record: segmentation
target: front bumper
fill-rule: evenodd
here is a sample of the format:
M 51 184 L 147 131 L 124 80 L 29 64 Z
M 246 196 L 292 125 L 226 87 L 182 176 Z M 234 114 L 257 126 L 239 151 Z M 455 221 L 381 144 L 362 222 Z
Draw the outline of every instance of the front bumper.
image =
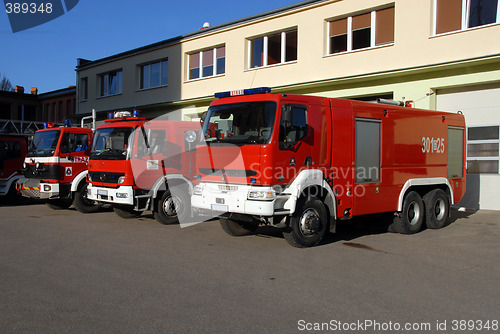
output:
M 17 181 L 16 185 L 16 189 L 20 192 L 23 197 L 36 198 L 40 198 L 40 180 L 38 179 L 21 178 Z
M 134 191 L 132 186 L 120 186 L 117 188 L 102 187 L 94 186 L 90 183 L 88 183 L 87 188 L 88 193 L 87 198 L 91 200 L 104 203 L 126 205 L 134 205 Z
M 275 193 L 271 187 L 265 187 L 246 185 L 233 185 L 214 183 L 200 183 L 196 188 L 195 192 L 191 198 L 191 204 L 194 209 L 211 212 L 215 214 L 234 213 L 265 217 L 271 217 L 277 215 L 289 214 L 289 211 L 284 209 L 285 202 L 289 197 L 281 195 L 276 195 L 269 199 L 263 200 L 257 200 L 248 198 L 250 192 Z

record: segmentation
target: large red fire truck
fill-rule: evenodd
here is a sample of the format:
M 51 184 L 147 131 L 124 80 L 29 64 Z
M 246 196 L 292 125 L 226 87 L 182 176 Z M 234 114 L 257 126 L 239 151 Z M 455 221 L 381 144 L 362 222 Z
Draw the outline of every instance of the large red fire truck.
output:
M 199 124 L 191 122 L 161 120 L 157 119 L 149 121 L 139 116 L 138 110 L 132 115 L 127 110 L 114 113 L 110 113 L 104 124 L 98 127 L 95 134 L 89 164 L 88 185 L 88 198 L 103 203 L 111 204 L 116 214 L 124 218 L 138 217 L 143 211 L 152 210 L 156 220 L 163 224 L 171 224 L 191 217 L 190 196 L 192 192 L 195 170 L 195 140 Z
M 19 134 L 0 134 L 0 195 L 3 198 L 9 197 L 10 199 L 14 198 L 17 193 L 15 187 L 17 180 L 23 176 L 21 171 L 27 151 L 27 136 Z
M 100 207 L 92 201 L 87 199 L 87 185 L 86 180 L 91 141 L 93 131 L 89 128 L 71 126 L 68 120 L 63 127 L 56 126 L 52 123 L 46 123 L 44 129 L 36 131 L 27 153 L 23 167 L 24 178 L 18 180 L 17 187 L 23 196 L 27 197 L 45 199 L 48 206 L 54 209 L 67 209 L 73 204 L 78 211 L 85 213 L 96 212 Z
M 236 236 L 252 233 L 260 223 L 282 228 L 286 240 L 293 246 L 306 247 L 318 245 L 328 230 L 334 232 L 337 220 L 348 219 L 355 216 L 389 212 L 394 212 L 390 227 L 392 231 L 409 234 L 418 232 L 425 223 L 428 228 L 439 228 L 445 225 L 452 204 L 459 202 L 465 191 L 465 121 L 463 115 L 418 109 L 402 106 L 320 97 L 282 94 L 270 94 L 269 88 L 215 94 L 218 99 L 211 103 L 204 121 L 205 146 L 198 147 L 199 184 L 195 187 L 192 198 L 192 206 L 194 210 L 214 213 L 221 216 L 221 225 L 228 234 Z

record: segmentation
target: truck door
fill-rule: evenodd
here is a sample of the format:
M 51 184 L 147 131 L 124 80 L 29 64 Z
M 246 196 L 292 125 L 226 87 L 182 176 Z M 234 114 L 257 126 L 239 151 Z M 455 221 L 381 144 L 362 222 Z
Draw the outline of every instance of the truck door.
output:
M 312 163 L 311 150 L 311 143 L 307 141 L 308 138 L 313 139 L 313 133 L 312 128 L 308 126 L 308 109 L 306 105 L 298 104 L 284 104 L 282 108 L 280 124 L 279 125 L 279 143 L 275 155 L 275 169 L 273 177 L 278 184 L 290 184 L 300 172 L 302 170 L 309 167 Z
M 89 133 L 81 133 L 65 132 L 61 138 L 60 151 L 60 156 L 61 168 L 62 178 L 67 182 L 71 182 L 76 175 L 87 169 L 89 150 L 88 144 L 89 144 Z

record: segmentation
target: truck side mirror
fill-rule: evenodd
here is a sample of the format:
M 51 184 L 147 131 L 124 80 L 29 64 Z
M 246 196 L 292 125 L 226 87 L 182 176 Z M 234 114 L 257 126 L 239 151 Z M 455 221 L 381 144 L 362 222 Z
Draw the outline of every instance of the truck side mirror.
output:
M 285 127 L 289 127 L 292 123 L 293 119 L 293 111 L 292 106 L 288 105 L 285 105 L 282 111 L 282 122 Z

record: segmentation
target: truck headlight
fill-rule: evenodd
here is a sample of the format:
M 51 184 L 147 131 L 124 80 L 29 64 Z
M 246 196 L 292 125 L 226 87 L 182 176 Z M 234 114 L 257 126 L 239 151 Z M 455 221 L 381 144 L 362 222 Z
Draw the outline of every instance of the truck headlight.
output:
M 247 198 L 251 200 L 274 200 L 275 198 L 275 192 L 273 191 L 267 191 L 269 190 L 263 191 L 252 190 L 248 192 Z
M 184 132 L 185 139 L 188 143 L 192 143 L 196 140 L 197 136 L 196 132 L 193 130 L 188 130 Z
M 125 179 L 125 176 L 120 176 L 118 179 L 118 184 L 120 184 L 124 183 Z
M 199 185 L 196 185 L 193 190 L 193 195 L 201 196 L 203 191 L 203 187 Z

